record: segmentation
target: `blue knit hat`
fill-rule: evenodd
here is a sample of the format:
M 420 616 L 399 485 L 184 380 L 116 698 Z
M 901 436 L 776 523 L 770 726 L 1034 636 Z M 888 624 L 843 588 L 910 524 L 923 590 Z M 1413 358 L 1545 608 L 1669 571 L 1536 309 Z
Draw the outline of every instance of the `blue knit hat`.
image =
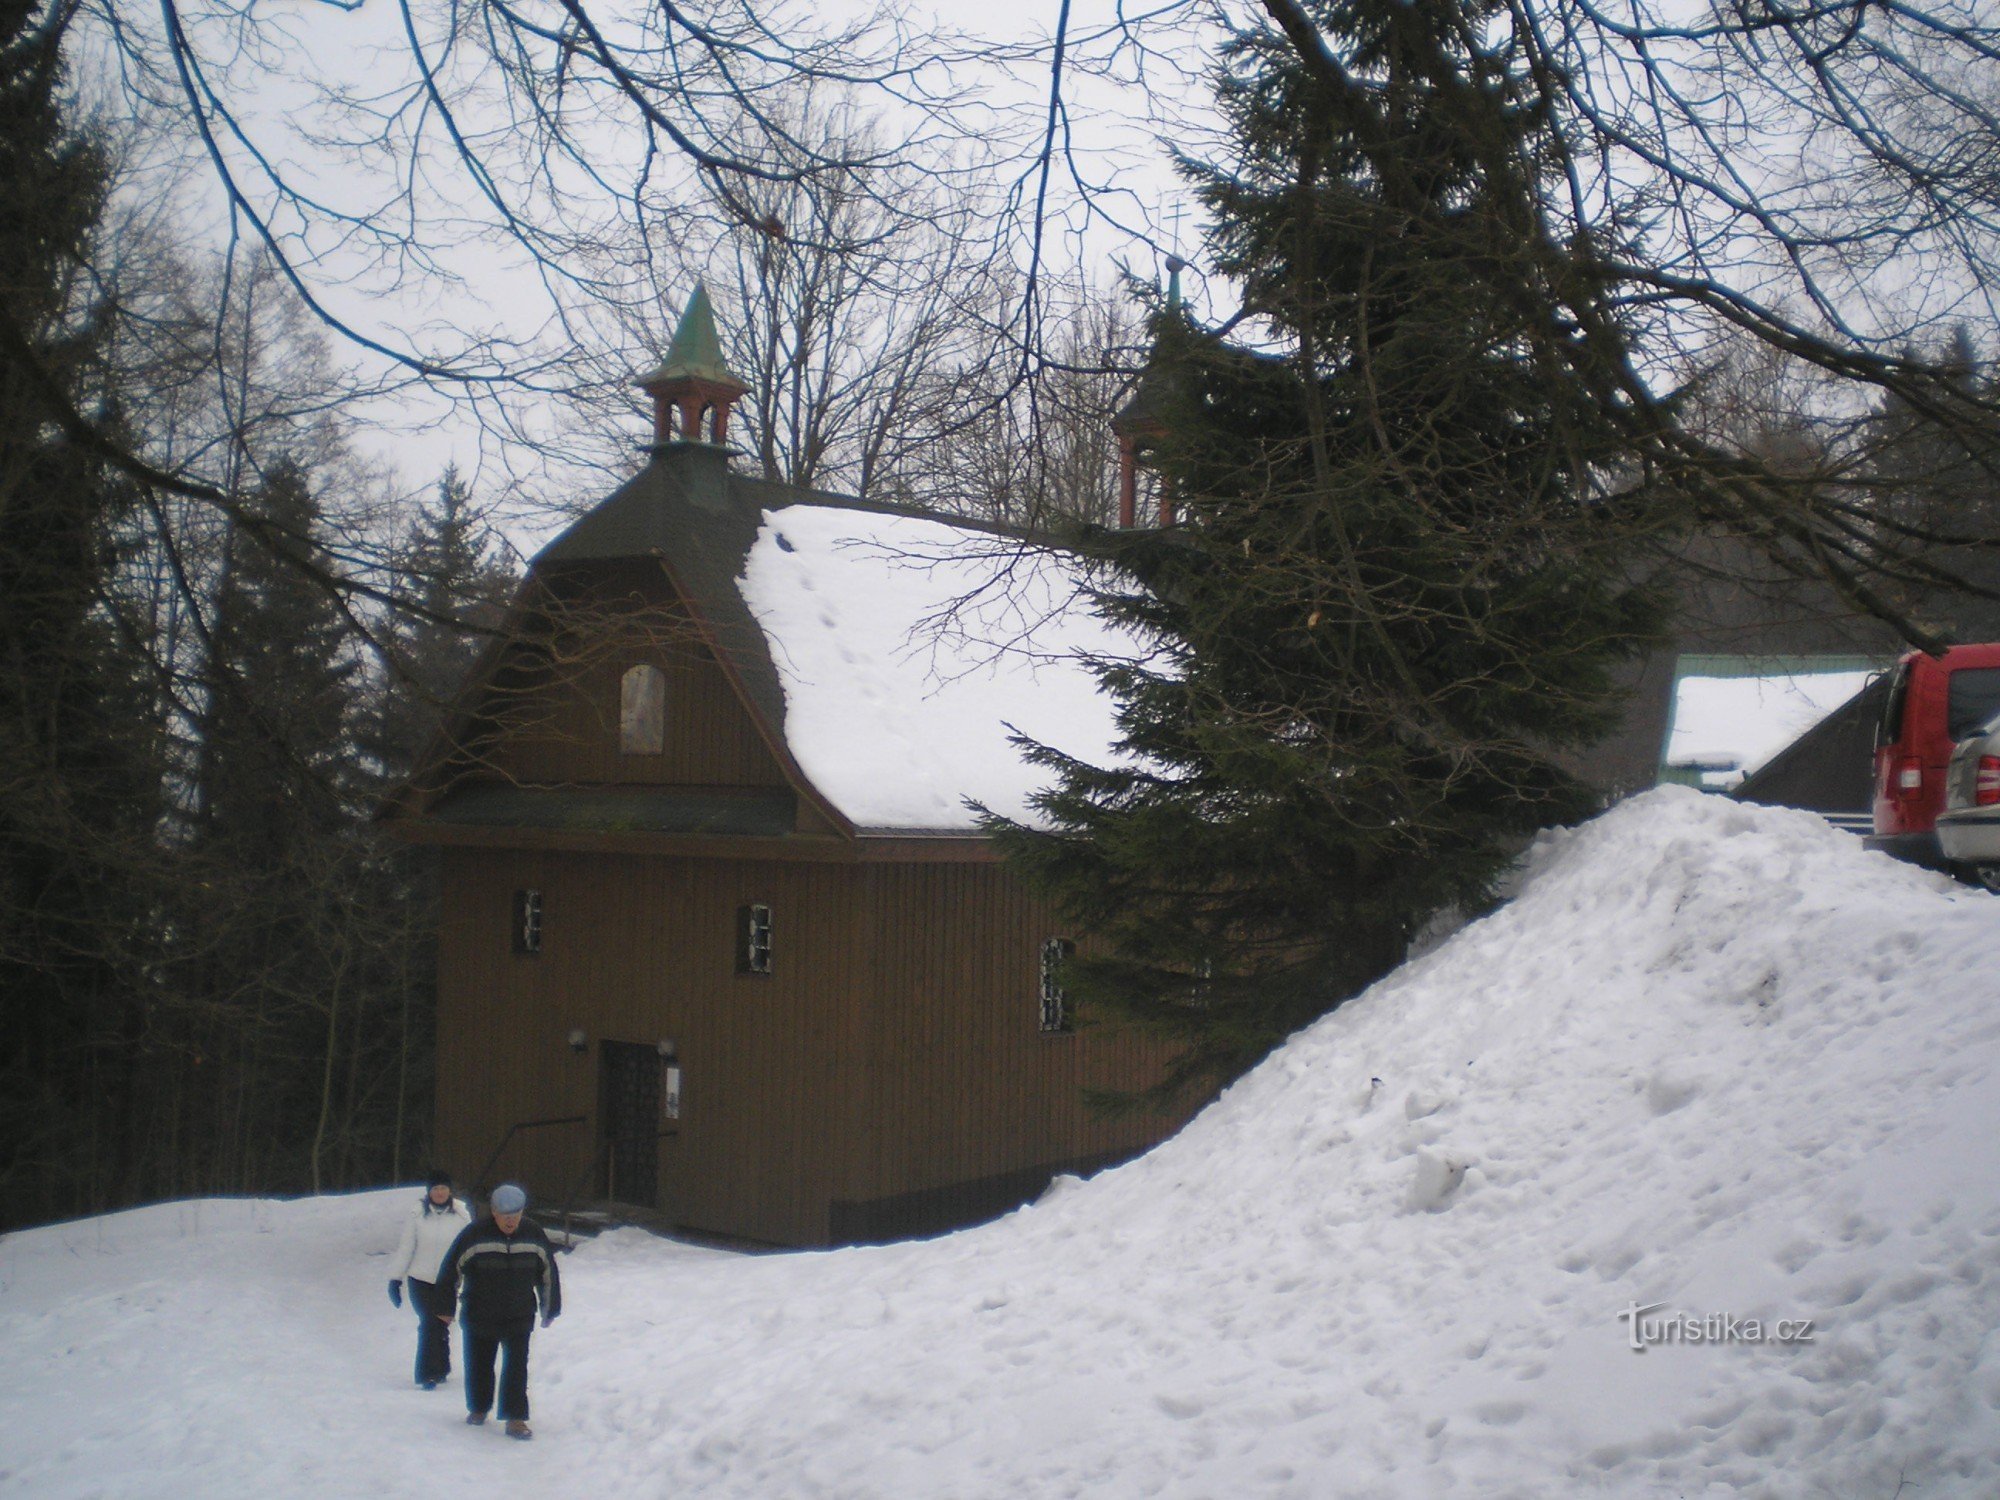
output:
M 511 1214 L 523 1212 L 528 1202 L 526 1191 L 517 1185 L 510 1183 L 501 1185 L 494 1190 L 490 1200 L 490 1207 L 495 1214 Z

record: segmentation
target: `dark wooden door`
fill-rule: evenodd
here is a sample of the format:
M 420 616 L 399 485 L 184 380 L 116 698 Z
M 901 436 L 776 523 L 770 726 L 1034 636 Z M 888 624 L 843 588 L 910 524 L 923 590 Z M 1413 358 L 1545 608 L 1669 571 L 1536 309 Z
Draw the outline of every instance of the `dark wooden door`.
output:
M 602 1122 L 604 1159 L 604 1195 L 607 1199 L 649 1207 L 658 1207 L 659 1144 L 662 1127 L 662 1097 L 665 1062 L 655 1045 L 607 1041 L 602 1042 Z

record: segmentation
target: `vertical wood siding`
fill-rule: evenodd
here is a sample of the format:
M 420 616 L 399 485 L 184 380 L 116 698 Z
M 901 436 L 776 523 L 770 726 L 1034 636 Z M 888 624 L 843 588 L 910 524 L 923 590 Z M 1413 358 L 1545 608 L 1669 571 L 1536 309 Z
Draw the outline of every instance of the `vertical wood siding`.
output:
M 581 1114 L 585 1122 L 519 1134 L 489 1176 L 523 1180 L 548 1212 L 578 1186 L 586 1199 L 599 1193 L 601 1043 L 673 1043 L 682 1071 L 682 1118 L 660 1145 L 659 1204 L 688 1227 L 779 1244 L 825 1244 L 839 1212 L 865 1223 L 867 1206 L 1144 1148 L 1178 1122 L 1145 1117 L 1105 1122 L 1084 1107 L 1085 1088 L 1136 1089 L 1157 1079 L 1164 1054 L 1128 1036 L 1102 1032 L 1049 1036 L 1039 1032 L 1039 953 L 1046 938 L 1068 934 L 1004 867 L 988 863 L 803 862 L 481 849 L 444 850 L 436 1131 L 444 1161 L 462 1175 L 477 1173 L 513 1122 Z M 533 785 L 778 786 L 785 775 L 717 662 L 694 640 L 657 564 L 616 565 L 566 585 L 595 609 L 570 617 L 585 639 L 559 644 L 560 672 L 497 677 L 510 708 L 494 717 L 481 775 Z M 619 679 L 637 663 L 657 664 L 667 676 L 666 750 L 656 757 L 619 752 Z M 736 973 L 737 908 L 754 902 L 773 909 L 773 967 L 768 977 Z M 542 952 L 514 953 L 510 918 L 519 889 L 542 892 Z M 800 832 L 833 831 L 801 798 Z M 582 1053 L 567 1043 L 573 1029 L 588 1038 Z
M 588 658 L 571 663 L 513 699 L 508 710 L 517 725 L 487 756 L 494 773 L 507 780 L 536 784 L 661 785 L 779 785 L 785 778 L 718 664 L 699 644 L 676 642 L 636 631 L 607 641 Z M 626 669 L 640 663 L 660 666 L 666 678 L 666 734 L 664 754 L 628 756 L 619 750 L 620 681 Z
M 674 1040 L 683 1072 L 683 1113 L 676 1133 L 661 1143 L 661 1206 L 685 1226 L 779 1244 L 826 1243 L 833 1203 L 863 1203 L 1149 1145 L 1174 1122 L 1094 1119 L 1082 1104 L 1083 1087 L 1137 1087 L 1157 1077 L 1160 1053 L 1129 1038 L 1102 1033 L 1047 1037 L 1037 1030 L 1039 944 L 1056 929 L 1007 871 L 995 865 L 876 865 L 446 850 L 439 1023 L 438 1134 L 452 1167 L 475 1171 L 513 1121 L 582 1113 L 589 1122 L 518 1136 L 495 1174 L 518 1177 L 550 1208 L 591 1168 L 601 1136 L 598 1043 Z M 734 952 L 737 907 L 757 901 L 773 908 L 774 963 L 769 977 L 738 975 Z M 514 890 L 543 892 L 543 952 L 515 955 L 508 926 Z M 565 1039 L 574 1027 L 588 1034 L 589 1050 L 573 1054 Z

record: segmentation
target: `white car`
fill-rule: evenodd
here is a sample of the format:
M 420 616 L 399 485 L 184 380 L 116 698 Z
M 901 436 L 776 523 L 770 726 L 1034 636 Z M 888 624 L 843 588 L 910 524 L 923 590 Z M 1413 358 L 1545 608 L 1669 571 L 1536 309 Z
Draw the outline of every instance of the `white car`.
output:
M 1969 736 L 1955 743 L 1946 775 L 1945 808 L 1937 820 L 1937 831 L 1943 854 L 1951 864 L 1971 873 L 1985 887 L 2000 893 L 2000 715 L 1987 720 Z

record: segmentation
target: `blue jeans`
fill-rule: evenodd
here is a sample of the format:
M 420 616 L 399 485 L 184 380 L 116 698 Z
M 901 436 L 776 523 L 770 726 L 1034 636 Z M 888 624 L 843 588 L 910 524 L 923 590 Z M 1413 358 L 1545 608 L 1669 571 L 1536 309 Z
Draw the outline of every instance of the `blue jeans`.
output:
M 449 1325 L 441 1319 L 453 1310 L 443 1306 L 434 1284 L 410 1278 L 405 1284 L 410 1304 L 417 1316 L 419 1329 L 415 1365 L 415 1379 L 419 1382 L 442 1382 L 450 1376 Z

